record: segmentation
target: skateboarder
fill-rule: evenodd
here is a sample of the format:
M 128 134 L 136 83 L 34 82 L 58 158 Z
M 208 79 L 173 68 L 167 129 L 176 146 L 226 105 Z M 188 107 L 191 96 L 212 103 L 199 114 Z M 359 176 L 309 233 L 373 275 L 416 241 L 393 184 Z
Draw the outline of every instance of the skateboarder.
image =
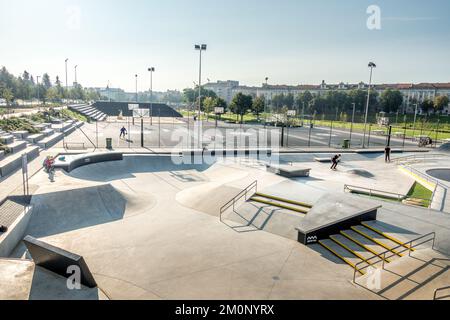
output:
M 125 127 L 122 127 L 120 130 L 120 138 L 123 138 L 121 137 L 125 138 L 127 134 L 127 131 Z
M 331 170 L 337 171 L 335 170 L 337 170 L 337 166 L 339 161 L 341 157 L 341 154 L 339 154 L 335 155 L 332 159 L 332 163 Z
M 385 161 L 386 163 L 390 163 L 391 161 L 391 150 L 390 146 L 386 146 L 385 151 Z

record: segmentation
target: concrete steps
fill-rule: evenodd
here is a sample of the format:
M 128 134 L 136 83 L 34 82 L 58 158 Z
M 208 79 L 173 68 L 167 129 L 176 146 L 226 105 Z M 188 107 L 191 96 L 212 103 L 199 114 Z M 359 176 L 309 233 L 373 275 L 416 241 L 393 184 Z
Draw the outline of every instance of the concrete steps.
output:
M 64 138 L 64 133 L 60 132 L 56 132 L 51 135 L 48 136 L 41 140 L 37 143 L 38 146 L 44 149 L 50 148 Z
M 27 146 L 27 142 L 23 141 L 13 141 L 12 143 L 4 145 L 9 149 L 10 153 L 14 154 L 26 148 Z
M 45 138 L 45 135 L 41 133 L 37 134 L 30 135 L 25 139 L 30 143 L 36 144 L 39 141 Z
M 48 137 L 54 134 L 55 131 L 53 129 L 49 128 L 46 129 L 41 131 L 42 134 L 44 134 L 44 136 Z
M 369 265 L 366 264 L 368 263 L 362 263 L 361 265 L 358 265 L 360 263 L 364 261 L 363 260 L 337 243 L 334 241 L 330 239 L 319 240 L 319 244 L 326 248 L 326 249 L 339 258 L 349 265 L 354 269 L 357 264 L 358 266 L 358 268 L 363 268 Z M 363 270 L 359 272 L 362 274 L 366 274 L 366 270 Z
M 22 152 L 8 155 L 4 159 L 0 161 L 0 176 L 3 177 L 8 175 L 20 168 L 22 164 L 22 154 L 27 154 L 28 161 L 32 160 L 39 156 L 39 147 L 35 146 L 30 146 L 25 148 Z
M 13 135 L 7 134 L 5 134 L 0 136 L 0 143 L 6 145 L 14 142 L 14 138 L 15 139 Z
M 25 139 L 29 134 L 29 132 L 27 131 L 13 131 L 12 133 L 11 131 L 11 136 L 12 134 L 15 138 L 20 139 Z

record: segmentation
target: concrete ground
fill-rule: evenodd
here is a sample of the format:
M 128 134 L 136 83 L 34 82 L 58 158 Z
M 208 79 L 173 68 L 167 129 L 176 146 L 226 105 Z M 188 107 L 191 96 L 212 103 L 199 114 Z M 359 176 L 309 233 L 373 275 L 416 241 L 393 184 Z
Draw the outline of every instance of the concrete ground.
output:
M 311 177 L 291 180 L 266 172 L 262 162 L 239 159 L 206 165 L 175 165 L 168 156 L 126 156 L 123 161 L 95 164 L 79 168 L 68 174 L 58 171 L 55 183 L 51 183 L 42 171 L 33 178 L 31 183 L 39 187 L 32 199 L 34 211 L 26 234 L 84 256 L 101 290 L 110 299 L 377 299 L 384 297 L 351 282 L 354 270 L 319 245 L 304 246 L 287 235 L 276 231 L 287 226 L 274 223 L 271 229 L 264 231 L 257 227 L 241 233 L 219 221 L 219 209 L 233 196 L 254 181 L 258 180 L 258 189 L 281 195 L 290 199 L 315 203 L 326 193 L 343 194 L 343 184 L 348 183 L 406 193 L 414 182 L 398 170 L 394 164 L 387 165 L 379 155 L 367 155 L 346 154 L 337 172 L 330 171 L 327 164 L 312 162 L 313 155 L 282 155 L 281 161 L 298 163 L 312 168 Z M 437 248 L 449 254 L 450 218 L 445 214 L 389 202 L 370 200 L 383 205 L 379 215 L 380 220 L 417 235 L 432 230 L 437 232 Z M 27 297 L 27 289 L 18 283 L 8 291 L 19 292 L 17 297 Z M 13 253 L 13 258 L 26 258 L 25 248 L 20 244 Z M 29 278 L 32 271 L 25 260 L 18 268 Z M 31 282 L 30 292 L 39 292 L 42 282 Z M 354 168 L 366 170 L 371 175 L 363 176 L 353 174 Z M 430 299 L 427 295 L 418 294 L 417 299 Z

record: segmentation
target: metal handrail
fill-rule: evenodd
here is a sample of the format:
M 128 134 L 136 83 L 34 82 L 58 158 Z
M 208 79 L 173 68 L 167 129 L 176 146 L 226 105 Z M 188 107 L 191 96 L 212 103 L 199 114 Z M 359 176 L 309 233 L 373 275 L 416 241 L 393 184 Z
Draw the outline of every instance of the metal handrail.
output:
M 412 252 L 414 248 L 431 241 L 433 241 L 432 248 L 434 250 L 436 235 L 435 231 L 422 236 L 399 245 L 396 247 L 385 251 L 379 254 L 375 254 L 371 257 L 360 262 L 354 265 L 354 270 L 353 281 L 355 284 L 356 278 L 356 273 L 359 272 L 380 262 L 382 262 L 382 269 L 384 269 L 386 259 L 388 259 L 408 251 L 408 256 L 411 256 L 411 252 Z M 413 245 L 414 241 L 415 242 L 428 237 L 432 235 L 434 236 L 432 238 L 417 244 Z M 379 258 L 380 259 L 370 264 L 371 259 Z M 364 263 L 368 265 L 361 268 L 357 267 Z M 398 251 L 401 247 L 402 251 Z
M 408 198 L 408 195 L 404 195 L 402 194 L 396 193 L 380 190 L 363 187 L 352 185 L 345 184 L 344 187 L 344 192 L 348 190 L 351 192 L 352 188 L 365 190 L 369 191 L 369 196 L 373 196 L 372 192 L 373 193 L 379 193 L 380 195 L 381 196 L 386 195 L 386 197 L 389 197 L 389 195 L 395 196 L 395 198 L 399 201 L 403 199 Z M 423 200 L 432 202 L 431 201 L 431 199 L 428 199 L 415 197 L 415 199 Z M 394 197 L 391 198 L 394 200 Z
M 437 294 L 439 291 L 448 290 L 450 289 L 450 286 L 446 286 L 446 287 L 439 288 L 435 290 L 433 300 L 437 300 Z
M 392 161 L 398 164 L 399 162 L 404 161 L 413 160 L 410 162 L 415 162 L 418 160 L 424 160 L 435 158 L 446 157 L 450 156 L 448 154 L 436 153 L 427 153 L 425 154 L 416 154 L 407 156 L 399 157 L 392 159 Z
M 238 200 L 245 196 L 245 200 L 248 200 L 247 196 L 249 191 L 253 189 L 255 189 L 255 193 L 257 192 L 258 188 L 258 182 L 256 179 L 255 181 L 251 183 L 251 184 L 241 191 L 234 197 L 224 205 L 220 208 L 219 218 L 222 223 L 222 214 L 232 206 L 234 211 L 235 209 L 235 205 Z

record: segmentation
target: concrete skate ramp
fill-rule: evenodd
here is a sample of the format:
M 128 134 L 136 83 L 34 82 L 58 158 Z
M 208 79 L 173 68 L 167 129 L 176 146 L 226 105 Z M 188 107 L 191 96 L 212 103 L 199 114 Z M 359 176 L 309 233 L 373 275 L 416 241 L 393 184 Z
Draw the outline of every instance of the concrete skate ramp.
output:
M 358 176 L 366 178 L 372 178 L 375 176 L 372 173 L 364 169 L 351 169 L 346 171 L 347 174 L 352 175 Z
M 443 168 L 441 169 L 433 169 L 426 171 L 427 174 L 431 176 L 440 180 L 442 180 L 450 182 L 450 168 Z
M 173 160 L 171 156 L 139 155 L 124 155 L 121 161 L 108 162 L 93 164 L 78 168 L 72 171 L 69 175 L 75 178 L 91 181 L 108 182 L 120 179 L 135 178 L 135 174 L 144 173 L 153 173 L 171 171 L 195 170 L 202 172 L 211 166 L 207 164 L 178 164 Z
M 450 141 L 449 143 L 445 143 L 438 148 L 438 152 L 441 152 L 450 153 Z
M 210 182 L 181 191 L 177 194 L 176 199 L 180 204 L 192 209 L 216 216 L 218 216 L 220 208 L 239 193 L 245 186 L 241 188 L 229 184 L 236 181 L 241 181 L 249 175 L 245 171 L 219 165 L 214 165 L 214 166 L 202 173 Z
M 156 201 L 151 195 L 142 196 L 118 189 L 109 184 L 101 185 L 64 191 L 37 194 L 33 196 L 32 201 L 34 208 L 33 214 L 26 233 L 37 238 L 58 234 L 92 226 L 111 222 L 141 214 L 155 205 Z

